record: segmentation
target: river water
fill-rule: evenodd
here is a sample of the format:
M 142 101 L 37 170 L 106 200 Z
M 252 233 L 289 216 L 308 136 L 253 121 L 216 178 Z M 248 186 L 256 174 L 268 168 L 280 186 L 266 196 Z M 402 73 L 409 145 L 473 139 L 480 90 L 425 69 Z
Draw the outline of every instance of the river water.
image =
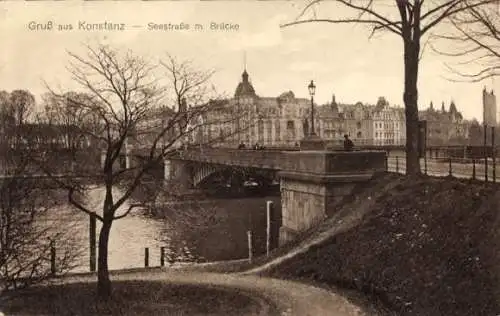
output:
M 160 247 L 164 247 L 166 265 L 187 262 L 205 262 L 248 258 L 247 230 L 251 230 L 253 234 L 254 256 L 265 252 L 266 201 L 273 201 L 276 208 L 280 208 L 279 196 L 262 194 L 257 196 L 242 198 L 224 198 L 216 197 L 200 200 L 177 201 L 154 209 L 136 209 L 125 218 L 115 221 L 112 226 L 109 244 L 109 266 L 110 270 L 144 267 L 145 247 L 149 248 L 149 266 L 160 266 Z M 89 272 L 89 216 L 68 205 L 63 205 L 51 211 L 44 222 L 48 225 L 65 233 L 64 237 L 56 244 L 56 248 L 71 245 L 80 252 L 74 272 Z M 85 203 L 90 209 L 101 211 L 104 192 L 104 187 L 95 187 L 90 190 Z M 117 212 L 119 214 L 129 207 L 126 202 Z M 97 236 L 100 229 L 100 222 L 97 220 Z M 115 197 L 122 193 L 116 188 Z

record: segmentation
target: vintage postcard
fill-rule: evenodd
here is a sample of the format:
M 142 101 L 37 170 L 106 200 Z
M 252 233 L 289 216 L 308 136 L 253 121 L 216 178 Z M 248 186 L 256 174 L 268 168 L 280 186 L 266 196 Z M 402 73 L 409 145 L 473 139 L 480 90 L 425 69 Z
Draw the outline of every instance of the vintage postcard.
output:
M 299 316 L 384 315 L 500 315 L 499 202 L 496 149 L 500 138 L 496 97 L 500 64 L 500 12 L 498 0 L 390 0 L 222 1 L 0 1 L 0 315 L 294 315 Z

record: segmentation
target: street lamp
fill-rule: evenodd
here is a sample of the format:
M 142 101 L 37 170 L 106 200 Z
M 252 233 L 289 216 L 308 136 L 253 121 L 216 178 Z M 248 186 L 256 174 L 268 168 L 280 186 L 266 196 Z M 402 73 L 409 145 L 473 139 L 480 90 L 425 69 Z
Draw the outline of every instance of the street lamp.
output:
M 316 87 L 312 79 L 310 83 L 308 86 L 309 93 L 311 97 L 311 127 L 310 136 L 315 136 L 314 119 L 314 99 L 315 91 Z

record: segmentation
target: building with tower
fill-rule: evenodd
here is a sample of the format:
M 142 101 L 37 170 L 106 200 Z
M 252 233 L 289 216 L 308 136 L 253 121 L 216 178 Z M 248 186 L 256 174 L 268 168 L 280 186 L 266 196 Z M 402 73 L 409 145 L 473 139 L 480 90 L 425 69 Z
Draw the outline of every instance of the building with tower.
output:
M 248 147 L 257 144 L 268 147 L 293 146 L 310 133 L 311 102 L 309 98 L 297 98 L 293 91 L 286 91 L 275 97 L 267 97 L 259 96 L 245 67 L 232 98 L 215 102 L 210 107 L 210 117 L 205 119 L 208 124 L 203 134 L 210 139 L 218 138 L 222 140 L 219 145 L 236 147 L 243 142 Z M 380 97 L 375 104 L 364 104 L 360 102 L 353 104 L 342 104 L 333 94 L 331 102 L 321 105 L 315 105 L 315 133 L 330 144 L 341 144 L 346 133 L 358 145 L 404 145 L 406 141 L 406 124 L 404 107 L 391 106 L 384 97 Z M 435 108 L 432 101 L 428 109 L 419 112 L 420 119 L 427 121 L 428 145 L 462 145 L 468 143 L 470 123 L 464 119 L 452 100 L 448 107 L 443 101 L 440 107 Z M 483 100 L 489 116 L 496 112 L 496 103 L 494 94 L 483 91 Z
M 222 102 L 225 109 L 224 114 L 220 111 L 220 115 L 229 115 L 226 113 L 233 113 L 234 121 L 220 119 L 220 123 L 211 124 L 208 132 L 212 135 L 219 134 L 224 138 L 223 145 L 235 146 L 242 142 L 249 146 L 256 144 L 264 146 L 293 146 L 303 138 L 309 127 L 310 100 L 303 98 L 297 98 L 292 91 L 286 91 L 275 97 L 262 97 L 257 94 L 246 69 L 244 69 L 241 79 L 236 88 L 233 97 Z M 227 138 L 223 136 L 225 132 L 229 134 Z M 319 122 L 315 120 L 316 127 Z
M 427 109 L 419 112 L 419 119 L 427 121 L 427 144 L 430 146 L 457 145 L 462 145 L 466 144 L 469 137 L 469 124 L 458 110 L 453 100 L 449 104 L 448 110 L 446 110 L 444 101 L 442 102 L 440 110 L 436 110 L 432 101 Z
M 493 90 L 490 92 L 486 91 L 486 86 L 483 90 L 482 96 L 483 102 L 483 124 L 485 124 L 488 126 L 496 126 L 497 124 L 497 112 L 496 97 L 494 94 Z

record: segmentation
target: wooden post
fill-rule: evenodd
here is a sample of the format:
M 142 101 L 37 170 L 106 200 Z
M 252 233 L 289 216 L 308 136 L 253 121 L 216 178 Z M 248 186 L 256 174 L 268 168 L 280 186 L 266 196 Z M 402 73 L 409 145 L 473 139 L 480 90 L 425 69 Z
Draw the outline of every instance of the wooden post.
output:
M 274 203 L 271 201 L 267 201 L 266 206 L 266 216 L 267 220 L 266 233 L 266 255 L 269 256 L 270 250 L 274 243 L 272 239 L 274 238 L 273 233 L 273 225 L 275 220 L 274 207 Z
M 55 244 L 53 240 L 51 240 L 50 243 L 50 255 L 51 271 L 51 275 L 54 276 L 56 275 L 56 251 Z
M 485 182 L 488 182 L 488 154 L 486 144 L 487 146 L 487 126 L 485 123 L 484 128 L 484 139 L 483 148 L 485 164 Z
M 475 180 L 476 178 L 476 170 L 475 159 L 472 159 L 473 166 L 472 175 L 472 179 Z
M 453 158 L 449 157 L 449 175 L 451 178 L 452 174 L 452 161 L 451 159 Z
M 424 155 L 424 172 L 426 176 L 428 172 L 427 165 L 427 153 L 425 150 Z
M 149 267 L 149 248 L 146 247 L 145 249 L 144 256 L 144 263 L 145 267 Z
M 90 220 L 89 233 L 89 241 L 90 253 L 89 260 L 90 272 L 95 272 L 96 270 L 96 223 L 97 217 L 93 214 L 91 214 L 89 220 Z
M 160 266 L 163 267 L 165 266 L 165 247 L 160 247 Z
M 248 250 L 248 259 L 249 263 L 252 263 L 253 253 L 252 236 L 252 231 L 250 230 L 248 231 L 247 232 Z
M 493 125 L 491 128 L 492 142 L 491 140 L 492 148 L 492 173 L 493 171 L 492 178 L 493 178 L 492 180 L 495 184 L 496 180 L 496 161 L 495 138 L 495 128 Z

